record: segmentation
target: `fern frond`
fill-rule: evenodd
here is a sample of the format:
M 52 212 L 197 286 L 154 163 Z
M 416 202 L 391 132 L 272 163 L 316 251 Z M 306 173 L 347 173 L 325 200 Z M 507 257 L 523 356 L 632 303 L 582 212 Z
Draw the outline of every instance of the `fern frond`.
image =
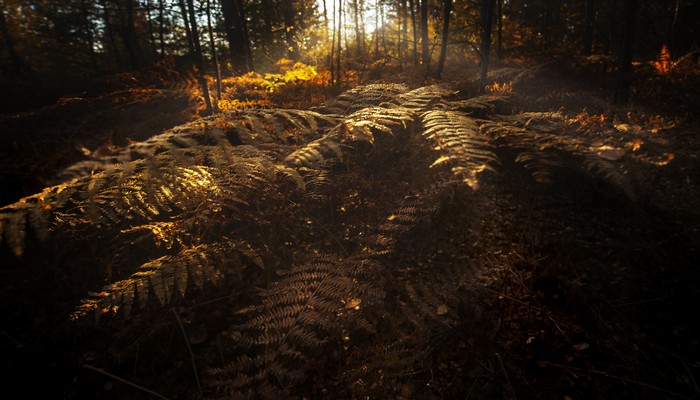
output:
M 481 134 L 477 121 L 459 112 L 453 111 L 443 111 L 437 110 L 428 112 L 422 115 L 423 124 L 425 128 L 423 136 L 436 142 L 436 148 L 445 154 L 433 162 L 432 167 L 447 162 L 453 164 L 451 171 L 473 189 L 477 190 L 479 186 L 478 175 L 485 170 L 494 170 L 490 165 L 498 162 L 496 155 L 491 151 L 488 139 Z
M 377 106 L 382 103 L 394 100 L 400 95 L 409 91 L 409 88 L 403 84 L 370 84 L 353 88 L 342 93 L 333 101 L 320 109 L 324 112 L 333 114 L 344 115 L 369 107 Z
M 398 95 L 396 99 L 391 102 L 401 108 L 410 110 L 418 114 L 435 108 L 444 108 L 449 107 L 450 100 L 455 100 L 454 98 L 457 92 L 449 88 L 442 85 L 432 85 L 418 88 L 402 94 Z
M 144 304 L 154 297 L 162 304 L 168 304 L 175 295 L 183 296 L 192 287 L 201 289 L 206 282 L 216 283 L 225 274 L 240 272 L 247 264 L 260 265 L 260 257 L 247 243 L 239 241 L 224 241 L 219 243 L 203 244 L 182 251 L 175 255 L 164 256 L 142 265 L 129 278 L 107 285 L 98 293 L 93 293 L 91 299 L 84 300 L 82 305 L 78 307 L 72 315 L 73 320 L 94 312 L 96 316 L 111 313 L 122 313 L 128 317 L 134 305 Z
M 258 398 L 286 398 L 293 388 L 310 377 L 312 368 L 317 367 L 315 355 L 337 342 L 347 343 L 353 340 L 353 335 L 373 329 L 372 324 L 363 317 L 361 310 L 377 301 L 383 295 L 378 289 L 362 280 L 372 266 L 370 262 L 350 259 L 345 261 L 332 257 L 323 257 L 315 261 L 295 266 L 270 287 L 262 291 L 262 304 L 242 311 L 249 319 L 229 334 L 233 345 L 243 349 L 246 355 L 258 352 L 254 357 L 240 356 L 231 363 L 221 368 L 214 368 L 209 371 L 210 385 L 217 388 L 227 396 L 249 395 Z
M 344 119 L 342 123 L 350 141 L 365 141 L 370 143 L 374 143 L 374 136 L 373 132 L 382 132 L 393 136 L 396 128 L 401 127 L 405 129 L 408 123 L 413 122 L 413 117 L 407 109 L 398 108 L 368 107 L 353 113 Z

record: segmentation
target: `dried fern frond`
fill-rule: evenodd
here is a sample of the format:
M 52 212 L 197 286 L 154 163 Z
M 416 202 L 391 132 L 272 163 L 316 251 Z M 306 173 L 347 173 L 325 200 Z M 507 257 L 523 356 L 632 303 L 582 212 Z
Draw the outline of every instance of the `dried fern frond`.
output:
M 262 262 L 256 251 L 245 242 L 228 240 L 217 243 L 203 244 L 181 251 L 175 255 L 164 256 L 140 266 L 137 271 L 128 278 L 105 286 L 101 292 L 92 294 L 92 298 L 84 300 L 82 305 L 78 307 L 72 315 L 73 320 L 94 312 L 97 317 L 109 313 L 122 313 L 128 317 L 134 305 L 143 304 L 155 297 L 160 304 L 168 304 L 176 293 L 183 297 L 190 287 L 202 288 L 205 282 L 215 283 L 225 274 L 239 272 L 249 264 L 262 267 Z
M 454 174 L 462 179 L 467 185 L 476 190 L 479 186 L 478 175 L 485 170 L 494 170 L 490 165 L 499 162 L 496 156 L 490 149 L 489 140 L 481 133 L 477 121 L 460 112 L 452 111 L 442 111 L 438 110 L 428 112 L 422 115 L 422 119 L 425 129 L 423 134 L 426 138 L 434 140 L 437 145 L 436 149 L 445 154 L 434 161 L 433 166 L 448 162 L 454 165 L 451 169 Z
M 266 399 L 288 398 L 294 387 L 317 373 L 312 368 L 322 368 L 316 356 L 337 343 L 351 344 L 355 334 L 374 331 L 373 325 L 363 317 L 361 310 L 377 301 L 383 295 L 378 289 L 365 282 L 363 278 L 373 266 L 367 261 L 350 259 L 345 261 L 332 257 L 322 257 L 312 262 L 295 266 L 270 287 L 262 292 L 262 304 L 242 311 L 249 320 L 228 334 L 232 346 L 243 354 L 224 367 L 209 369 L 209 384 L 226 397 L 245 396 Z
M 374 142 L 374 132 L 382 132 L 390 135 L 394 135 L 394 130 L 400 126 L 405 129 L 408 123 L 413 121 L 412 113 L 408 109 L 397 108 L 369 107 L 353 113 L 344 119 L 342 123 L 350 141 L 365 141 L 370 143 Z
M 386 83 L 384 84 L 372 84 L 355 87 L 342 93 L 333 101 L 321 108 L 322 112 L 341 115 L 346 115 L 364 108 L 380 105 L 382 103 L 391 101 L 395 99 L 400 95 L 409 91 L 409 88 L 403 84 L 398 84 Z
M 106 170 L 117 164 L 164 154 L 184 160 L 189 158 L 195 163 L 190 153 L 207 146 L 219 147 L 245 145 L 258 145 L 268 143 L 288 144 L 295 143 L 305 143 L 321 136 L 320 132 L 337 125 L 338 120 L 331 116 L 305 110 L 281 109 L 252 109 L 232 111 L 200 119 L 163 132 L 144 141 L 130 144 L 114 155 L 96 158 L 79 162 L 63 170 L 57 177 L 62 181 Z
M 442 85 L 432 85 L 418 88 L 399 95 L 391 104 L 394 104 L 401 108 L 407 109 L 417 113 L 424 112 L 434 108 L 444 108 L 449 107 L 449 102 L 456 99 L 453 98 L 458 92 Z M 385 104 L 382 106 L 389 106 Z

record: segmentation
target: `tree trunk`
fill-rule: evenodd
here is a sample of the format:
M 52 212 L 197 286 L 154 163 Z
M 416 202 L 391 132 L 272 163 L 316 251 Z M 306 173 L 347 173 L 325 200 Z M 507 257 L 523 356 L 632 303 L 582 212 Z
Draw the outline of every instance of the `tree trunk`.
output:
M 214 64 L 215 68 L 215 72 L 217 95 L 217 99 L 221 99 L 221 80 L 219 62 L 218 57 L 218 53 L 216 47 L 212 25 L 211 18 L 211 4 L 210 0 L 206 0 L 206 4 L 207 24 L 209 39 Z
M 441 78 L 444 67 L 446 56 L 449 37 L 449 28 L 450 18 L 452 7 L 452 0 L 443 0 L 444 11 L 443 16 L 443 22 L 442 37 L 441 50 L 438 63 L 436 74 L 437 78 Z
M 149 37 L 149 42 L 151 49 L 153 59 L 157 59 L 157 51 L 155 37 L 152 20 L 151 15 L 151 0 L 146 0 L 145 7 L 147 22 Z
M 629 102 L 631 80 L 632 76 L 632 61 L 634 50 L 635 26 L 638 0 L 625 0 L 625 32 L 623 42 L 622 52 L 620 58 L 620 73 L 614 100 L 615 104 L 623 104 Z
M 134 18 L 134 0 L 126 0 L 126 19 L 127 17 L 126 25 L 120 30 L 121 35 L 131 66 L 132 70 L 139 70 L 139 61 L 135 41 L 138 39 L 135 37 Z
M 503 14 L 503 0 L 497 0 L 497 56 L 499 60 L 502 59 L 503 55 L 502 32 Z
M 337 29 L 338 33 L 337 42 L 337 49 L 336 72 L 336 76 L 337 78 L 335 83 L 338 87 L 341 83 L 341 50 L 342 28 L 343 0 L 338 0 L 338 24 Z
M 584 33 L 583 42 L 583 55 L 588 56 L 592 55 L 593 41 L 593 37 L 594 19 L 595 15 L 594 10 L 594 0 L 586 0 L 585 19 Z
M 331 47 L 329 59 L 331 77 L 330 78 L 330 85 L 335 85 L 336 80 L 335 71 L 334 59 L 335 55 L 336 31 L 337 30 L 333 29 L 331 40 Z M 332 0 L 333 4 L 332 17 L 335 24 L 336 18 L 336 5 L 335 0 Z
M 109 9 L 106 0 L 101 0 L 102 5 L 103 9 L 103 17 L 105 26 L 105 30 L 108 36 L 108 40 L 116 61 L 117 67 L 119 70 L 122 66 L 122 63 L 116 43 L 116 40 L 114 34 L 114 28 L 109 17 Z
M 429 67 L 430 56 L 429 49 L 429 43 L 428 20 L 428 0 L 420 0 L 421 12 L 421 33 L 422 55 L 422 62 L 427 70 Z
M 363 45 L 364 39 L 361 33 L 360 15 L 359 6 L 359 0 L 354 0 L 352 4 L 353 9 L 354 25 L 356 41 L 356 54 L 359 58 L 363 53 L 363 48 L 362 43 Z
M 164 0 L 159 0 L 159 30 L 160 58 L 163 59 L 165 55 L 165 51 L 164 30 Z
M 197 20 L 194 7 L 193 0 L 187 0 L 189 12 L 189 19 L 191 26 L 192 41 L 194 48 L 194 54 L 193 54 L 198 70 L 198 78 L 203 94 L 206 106 L 205 115 L 210 115 L 213 113 L 213 109 L 207 82 L 204 75 L 205 73 L 205 67 L 202 55 L 198 31 Z
M 234 74 L 238 75 L 246 73 L 252 70 L 252 60 L 248 35 L 247 28 L 245 11 L 242 0 L 221 0 L 222 8 L 227 39 L 229 43 L 229 47 L 231 62 Z
M 413 34 L 413 61 L 414 65 L 418 65 L 419 61 L 418 52 L 418 33 L 416 21 L 415 2 L 414 0 L 409 0 L 410 13 L 411 17 L 411 23 Z
M 88 45 L 88 51 L 90 62 L 92 68 L 95 73 L 99 73 L 99 69 L 95 52 L 94 47 L 94 42 L 92 29 L 92 25 L 90 22 L 89 15 L 86 4 L 85 0 L 81 0 L 81 11 L 83 19 L 85 33 L 85 37 Z
M 297 30 L 295 15 L 295 10 L 293 4 L 287 0 L 283 0 L 281 5 L 282 9 L 282 14 L 285 31 L 285 36 L 287 47 L 287 54 L 290 59 L 296 61 L 300 59 L 300 52 L 298 44 L 295 39 L 295 30 Z
M 195 52 L 193 40 L 193 36 L 191 31 L 188 13 L 185 3 L 185 0 L 179 0 L 179 4 L 183 18 L 189 53 L 193 56 Z
M 23 63 L 16 50 L 13 37 L 10 33 L 4 11 L 4 3 L 0 2 L 0 30 L 2 33 L 4 42 L 5 42 L 12 66 L 12 71 L 17 77 L 24 75 L 26 71 L 25 64 Z
M 480 47 L 481 64 L 480 79 L 482 86 L 485 86 L 487 82 L 487 76 L 489 67 L 489 63 L 491 42 L 491 36 L 493 21 L 494 4 L 495 0 L 482 0 L 481 7 L 482 33 L 481 48 Z
M 400 65 L 402 65 L 402 52 L 403 48 L 402 31 L 403 33 L 402 26 L 402 19 L 403 15 L 402 10 L 405 0 L 402 0 L 397 3 L 397 54 Z

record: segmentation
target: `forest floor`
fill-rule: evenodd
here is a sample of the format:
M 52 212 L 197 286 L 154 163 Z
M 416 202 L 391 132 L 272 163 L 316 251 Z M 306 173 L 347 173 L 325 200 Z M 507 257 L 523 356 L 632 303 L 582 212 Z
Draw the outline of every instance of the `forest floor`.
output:
M 345 364 L 310 373 L 297 393 L 301 398 L 502 399 L 700 399 L 700 329 L 696 304 L 700 291 L 700 123 L 696 118 L 700 101 L 700 73 L 661 76 L 642 71 L 633 86 L 632 102 L 624 107 L 612 103 L 615 76 L 590 59 L 517 62 L 493 70 L 490 79 L 498 83 L 513 82 L 488 117 L 503 124 L 527 113 L 554 113 L 574 142 L 595 149 L 603 162 L 618 163 L 632 184 L 596 178 L 588 169 L 560 168 L 539 183 L 507 145 L 493 150 L 502 161 L 495 171 L 481 174 L 478 190 L 454 183 L 448 170 L 426 174 L 436 157 L 432 150 L 408 130 L 392 139 L 378 139 L 357 169 L 338 169 L 332 198 L 316 199 L 319 206 L 285 217 L 308 225 L 295 241 L 306 244 L 279 251 L 292 261 L 309 252 L 344 253 L 347 259 L 376 245 L 369 240 L 400 232 L 390 240 L 392 251 L 371 256 L 392 268 L 374 276 L 387 304 L 370 313 L 367 321 L 388 331 L 386 336 L 368 334 L 327 354 L 314 355 L 320 360 L 341 358 Z M 221 346 L 214 332 L 230 302 L 216 303 L 204 313 L 190 307 L 174 322 L 159 316 L 150 331 L 110 331 L 118 325 L 108 324 L 79 329 L 66 320 L 79 295 L 70 285 L 83 278 L 85 288 L 106 281 L 96 272 L 63 276 L 61 269 L 77 252 L 47 258 L 54 264 L 37 273 L 43 254 L 26 254 L 21 261 L 5 250 L 1 253 L 2 271 L 0 343 L 3 385 L 21 392 L 64 398 L 195 398 L 202 390 L 192 377 L 192 362 L 216 359 Z M 196 106 L 185 92 L 133 87 L 87 99 L 65 99 L 58 105 L 0 118 L 0 204 L 8 204 L 58 181 L 60 172 L 73 163 L 96 156 L 107 157 L 132 141 L 138 141 L 194 119 Z M 445 77 L 463 100 L 480 95 L 476 81 L 456 68 Z M 417 88 L 420 72 L 406 71 L 393 78 Z M 547 130 L 547 122 L 532 116 L 521 128 Z M 204 329 L 203 336 L 182 344 L 184 329 Z M 319 211 L 331 200 L 340 206 L 328 214 Z M 81 258 L 105 259 L 94 248 Z M 551 157 L 569 157 L 567 151 L 556 150 Z M 410 222 L 412 228 L 396 227 L 397 221 Z M 391 306 L 396 315 L 386 316 Z

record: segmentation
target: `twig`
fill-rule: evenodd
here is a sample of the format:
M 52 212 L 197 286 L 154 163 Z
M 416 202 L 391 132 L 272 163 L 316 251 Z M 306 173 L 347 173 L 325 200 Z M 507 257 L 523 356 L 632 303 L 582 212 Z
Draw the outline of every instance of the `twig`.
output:
M 181 320 L 178 314 L 174 308 L 170 310 L 173 312 L 173 313 L 181 331 L 189 353 L 191 358 L 191 361 L 195 378 L 200 396 L 202 398 L 204 397 L 202 388 L 200 382 L 193 352 L 191 348 L 189 340 Z
M 638 385 L 644 387 L 662 392 L 680 398 L 689 400 L 693 398 L 685 395 L 670 391 L 657 386 L 638 381 L 633 379 L 625 378 L 620 376 L 608 374 L 607 372 L 599 371 L 591 369 L 587 369 L 563 365 L 545 362 L 546 365 L 572 370 L 581 371 L 599 375 L 620 380 L 624 382 L 633 383 Z
M 119 377 L 109 373 L 99 368 L 97 368 L 87 364 L 86 364 L 81 367 L 102 374 L 108 377 L 135 388 L 140 390 L 153 396 L 165 400 L 169 400 L 168 398 L 160 394 L 148 389 Z
M 514 389 L 510 381 L 509 377 L 502 360 L 500 353 L 495 353 L 496 356 L 502 369 L 507 383 L 512 395 L 513 400 L 517 400 L 517 397 Z

